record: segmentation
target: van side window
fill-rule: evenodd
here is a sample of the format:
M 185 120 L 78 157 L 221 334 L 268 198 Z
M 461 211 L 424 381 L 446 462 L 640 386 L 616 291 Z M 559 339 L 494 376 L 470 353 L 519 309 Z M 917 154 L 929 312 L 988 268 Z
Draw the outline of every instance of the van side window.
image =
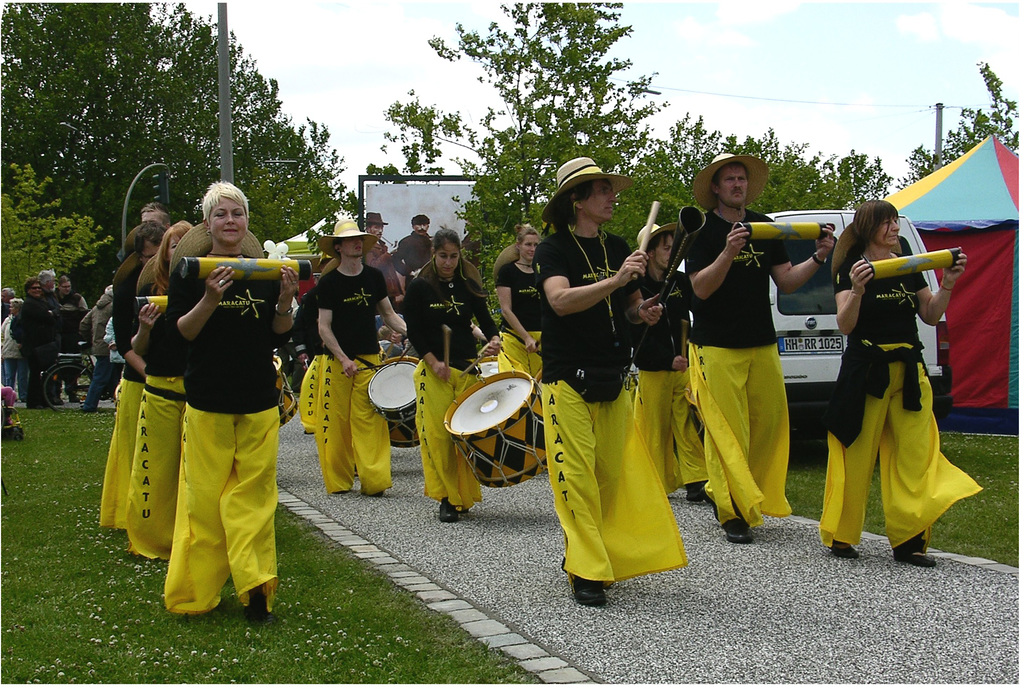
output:
M 831 281 L 832 255 L 830 254 L 826 261 L 802 287 L 790 294 L 779 293 L 777 305 L 780 313 L 787 315 L 808 315 L 837 314 L 837 309 Z M 790 240 L 785 243 L 792 264 L 797 265 L 809 258 L 815 247 L 814 240 Z

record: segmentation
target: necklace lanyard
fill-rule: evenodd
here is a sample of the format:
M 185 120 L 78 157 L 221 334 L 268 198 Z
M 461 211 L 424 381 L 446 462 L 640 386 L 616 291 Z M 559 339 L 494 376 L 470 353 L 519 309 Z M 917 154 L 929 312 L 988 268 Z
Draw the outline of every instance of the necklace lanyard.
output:
M 575 233 L 575 226 L 569 225 L 570 233 L 578 247 L 583 255 L 591 274 L 595 276 L 595 282 L 598 282 L 598 277 L 586 251 L 585 251 Z M 598 237 L 604 257 L 604 269 L 606 277 L 611 275 L 607 252 L 604 241 L 604 233 L 599 230 Z M 604 299 L 607 305 L 609 318 L 613 336 L 617 336 L 617 332 L 612 305 L 611 294 L 608 294 Z

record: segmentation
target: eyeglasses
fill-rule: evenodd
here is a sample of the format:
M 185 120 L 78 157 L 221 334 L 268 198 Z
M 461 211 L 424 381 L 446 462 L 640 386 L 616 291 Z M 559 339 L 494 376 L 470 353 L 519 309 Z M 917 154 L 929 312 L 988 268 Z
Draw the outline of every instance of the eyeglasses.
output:
M 40 289 L 41 291 L 42 287 L 43 286 L 36 284 L 38 285 L 32 285 L 27 288 L 29 290 Z

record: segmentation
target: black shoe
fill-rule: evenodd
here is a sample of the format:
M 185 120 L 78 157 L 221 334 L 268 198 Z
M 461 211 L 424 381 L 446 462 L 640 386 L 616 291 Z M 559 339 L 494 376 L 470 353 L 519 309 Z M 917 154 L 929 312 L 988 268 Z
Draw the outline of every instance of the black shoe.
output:
M 593 607 L 600 607 L 605 605 L 607 601 L 604 589 L 603 582 L 590 580 L 578 577 L 572 577 L 573 593 L 575 600 L 582 605 Z
M 267 610 L 267 600 L 262 591 L 258 587 L 250 591 L 249 598 L 249 604 L 244 607 L 244 613 L 247 620 L 251 622 L 265 624 L 273 622 L 276 618 Z
M 734 518 L 724 523 L 723 528 L 726 533 L 727 540 L 732 543 L 751 543 L 753 540 L 749 527 L 743 519 L 739 518 Z
M 859 553 L 852 545 L 837 541 L 834 541 L 832 546 L 830 546 L 830 551 L 835 556 L 844 559 L 855 559 L 859 558 Z
M 704 488 L 706 481 L 696 482 L 685 484 L 686 494 L 685 499 L 690 502 L 701 502 L 709 499 Z
M 894 550 L 894 557 L 896 561 L 902 562 L 919 567 L 924 567 L 928 568 L 936 566 L 936 561 L 934 557 L 920 552 L 907 553 L 899 552 Z
M 439 520 L 444 523 L 453 523 L 459 521 L 459 512 L 454 506 L 450 504 L 447 498 L 443 498 L 440 503 L 439 514 Z
M 373 498 L 379 497 L 383 497 L 384 495 L 384 491 L 382 490 L 375 493 L 369 494 L 364 494 L 368 497 L 375 497 Z

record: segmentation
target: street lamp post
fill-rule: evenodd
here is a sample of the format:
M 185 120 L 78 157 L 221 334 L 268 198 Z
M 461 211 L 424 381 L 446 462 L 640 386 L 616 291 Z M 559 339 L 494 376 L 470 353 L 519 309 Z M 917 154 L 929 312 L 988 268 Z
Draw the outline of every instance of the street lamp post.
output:
M 169 170 L 169 168 L 164 162 L 157 162 L 146 166 L 137 174 L 131 183 L 125 197 L 123 208 L 121 234 L 121 247 L 117 255 L 119 260 L 123 261 L 126 255 L 124 249 L 124 245 L 126 237 L 126 227 L 128 206 L 133 189 L 138 180 L 149 170 L 158 167 L 162 167 Z

